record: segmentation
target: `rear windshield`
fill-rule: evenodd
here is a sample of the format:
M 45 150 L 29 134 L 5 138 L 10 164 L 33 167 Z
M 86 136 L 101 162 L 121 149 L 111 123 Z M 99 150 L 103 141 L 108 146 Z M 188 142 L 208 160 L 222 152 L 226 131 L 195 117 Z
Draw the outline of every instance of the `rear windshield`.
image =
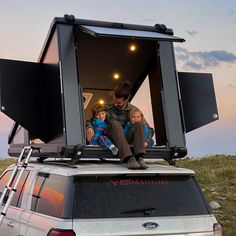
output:
M 194 177 L 188 176 L 133 176 L 88 176 L 84 177 L 76 177 L 76 182 L 74 209 L 73 218 L 110 218 L 133 217 L 139 217 L 170 216 L 193 215 L 209 214 L 209 210 L 205 203 L 204 197 L 195 180 Z

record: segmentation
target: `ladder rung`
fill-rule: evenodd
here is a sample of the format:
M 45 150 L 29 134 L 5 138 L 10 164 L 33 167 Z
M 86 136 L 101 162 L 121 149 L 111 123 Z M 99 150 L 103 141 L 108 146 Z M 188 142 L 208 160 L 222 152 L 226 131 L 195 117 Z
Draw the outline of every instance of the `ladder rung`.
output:
M 13 188 L 10 186 L 6 186 L 4 187 L 8 189 L 6 190 L 10 190 L 10 192 Z
M 22 163 L 21 167 L 26 168 L 27 168 L 28 164 L 29 163 L 24 163 L 26 162 Z
M 34 150 L 38 150 L 38 152 L 40 148 L 37 147 L 27 146 L 23 148 L 17 161 L 16 165 L 8 182 L 0 198 L 0 205 L 5 205 L 1 213 L 0 214 L 0 223 L 1 225 L 4 216 L 6 216 L 6 213 L 14 195 L 17 190 L 17 188 L 24 171 L 26 168 L 30 159 L 31 155 Z M 26 158 L 23 158 L 24 154 L 27 149 L 28 151 Z M 5 203 L 4 204 L 4 200 L 7 195 L 8 193 L 8 197 Z M 21 169 L 18 173 L 18 168 L 21 167 Z M 13 184 L 14 182 L 14 186 Z M 9 192 L 10 190 L 10 194 Z

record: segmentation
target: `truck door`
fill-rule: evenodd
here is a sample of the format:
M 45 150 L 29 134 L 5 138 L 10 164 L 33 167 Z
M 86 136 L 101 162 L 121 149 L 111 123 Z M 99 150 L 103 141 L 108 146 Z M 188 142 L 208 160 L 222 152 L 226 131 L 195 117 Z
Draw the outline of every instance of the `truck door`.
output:
M 179 80 L 179 84 L 180 94 L 182 102 L 183 123 L 185 128 L 186 133 L 210 123 L 219 119 L 214 88 L 212 74 L 206 73 L 199 73 L 179 72 L 178 74 Z
M 20 224 L 20 218 L 24 211 L 22 207 L 22 201 L 25 188 L 25 184 L 29 174 L 29 171 L 25 171 L 21 177 L 15 193 L 13 197 L 9 207 L 6 212 L 6 216 L 3 217 L 3 220 L 1 226 L 0 224 L 1 236 L 8 236 L 19 235 Z M 0 181 L 0 195 L 3 193 L 4 189 L 8 182 L 11 177 L 13 171 L 12 169 L 8 171 L 7 171 L 1 176 Z M 0 208 L 1 212 L 2 212 L 5 205 L 6 201 L 5 199 L 2 206 L 1 204 Z M 18 172 L 11 186 L 11 187 L 14 186 L 15 182 L 18 177 L 19 172 Z M 10 192 L 9 191 L 6 195 L 6 199 L 9 197 Z

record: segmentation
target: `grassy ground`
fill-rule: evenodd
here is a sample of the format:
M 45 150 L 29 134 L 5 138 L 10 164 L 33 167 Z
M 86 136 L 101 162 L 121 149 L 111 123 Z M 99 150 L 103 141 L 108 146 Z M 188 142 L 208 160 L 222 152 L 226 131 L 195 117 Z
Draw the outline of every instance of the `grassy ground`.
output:
M 219 203 L 221 207 L 216 210 L 212 210 L 218 221 L 223 227 L 223 236 L 236 236 L 236 156 L 229 156 L 217 155 L 203 158 L 199 160 L 194 159 L 190 159 L 180 160 L 176 162 L 179 167 L 184 167 L 192 169 L 196 172 L 196 177 L 208 201 L 208 202 L 215 201 Z
M 0 174 L 4 171 L 7 166 L 13 163 L 15 163 L 15 160 L 13 159 L 0 159 Z
M 192 169 L 196 172 L 196 177 L 199 183 L 203 190 L 208 202 L 213 201 L 218 202 L 222 207 L 218 209 L 213 211 L 219 223 L 223 226 L 223 230 L 224 236 L 236 236 L 236 156 L 214 155 L 216 156 L 210 156 L 200 159 L 191 159 L 187 158 L 183 160 L 178 160 L 176 164 L 180 167 L 184 167 Z M 14 162 L 12 159 L 0 160 L 0 173 L 10 164 Z

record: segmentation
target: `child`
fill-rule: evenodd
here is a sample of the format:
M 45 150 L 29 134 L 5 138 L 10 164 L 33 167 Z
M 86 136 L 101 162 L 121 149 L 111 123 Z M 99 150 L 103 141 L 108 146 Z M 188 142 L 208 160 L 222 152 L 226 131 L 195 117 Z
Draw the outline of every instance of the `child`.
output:
M 144 124 L 144 135 L 145 139 L 144 146 L 145 148 L 149 148 L 153 146 L 154 145 L 154 141 L 153 141 L 152 137 L 154 134 L 154 130 L 146 124 L 143 113 L 137 108 L 135 108 L 131 110 L 129 114 L 129 122 L 127 122 L 124 128 L 124 131 L 125 135 L 127 134 L 132 125 L 136 123 L 137 122 L 143 122 Z
M 113 154 L 113 155 L 117 155 L 118 151 L 118 149 L 111 141 L 107 136 L 103 135 L 104 131 L 104 130 L 107 126 L 105 106 L 106 105 L 97 103 L 93 106 L 92 111 L 92 119 L 91 123 L 94 130 L 94 136 L 93 136 L 91 141 L 90 142 L 91 145 L 100 145 L 107 149 L 110 149 Z

